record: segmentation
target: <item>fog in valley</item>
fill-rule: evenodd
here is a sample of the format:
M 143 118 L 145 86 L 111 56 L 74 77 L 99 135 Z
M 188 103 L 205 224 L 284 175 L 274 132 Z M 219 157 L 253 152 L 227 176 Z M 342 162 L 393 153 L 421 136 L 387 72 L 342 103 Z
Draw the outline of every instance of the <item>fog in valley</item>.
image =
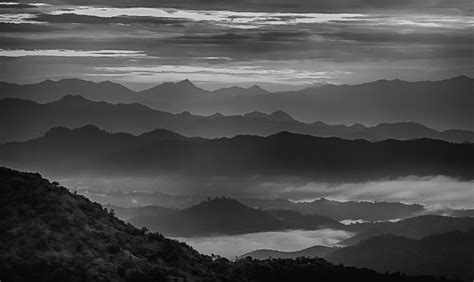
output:
M 353 183 L 324 183 L 296 177 L 288 178 L 280 177 L 274 178 L 262 177 L 242 178 L 216 177 L 208 179 L 187 179 L 183 176 L 150 178 L 130 177 L 104 178 L 89 176 L 69 178 L 63 178 L 57 177 L 62 184 L 70 188 L 87 194 L 99 202 L 113 204 L 115 200 L 112 192 L 121 192 L 125 193 L 134 192 L 152 193 L 156 192 L 174 195 L 193 195 L 200 199 L 209 196 L 225 196 L 237 198 L 252 197 L 274 199 L 280 198 L 287 199 L 297 202 L 308 202 L 322 197 L 339 201 L 381 201 L 411 203 L 421 203 L 433 209 L 445 207 L 467 209 L 474 208 L 473 202 L 474 196 L 474 180 L 464 180 L 440 175 L 422 177 L 412 176 L 390 179 L 375 180 L 367 182 Z M 140 199 L 131 197 L 127 206 L 143 206 L 153 204 Z
M 269 232 L 251 233 L 242 235 L 224 236 L 217 236 L 195 237 L 190 238 L 184 237 L 178 237 L 176 239 L 187 243 L 201 252 L 209 255 L 213 254 L 223 256 L 232 259 L 254 250 L 265 249 L 270 249 L 284 251 L 294 251 L 303 249 L 317 245 L 327 246 L 331 247 L 344 240 L 350 238 L 353 234 L 343 230 L 323 229 L 317 230 L 293 230 L 274 232 Z

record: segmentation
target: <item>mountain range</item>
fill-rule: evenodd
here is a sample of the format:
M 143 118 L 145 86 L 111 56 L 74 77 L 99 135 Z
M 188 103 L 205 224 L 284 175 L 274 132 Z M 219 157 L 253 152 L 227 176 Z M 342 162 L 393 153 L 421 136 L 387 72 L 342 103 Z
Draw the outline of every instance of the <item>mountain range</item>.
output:
M 262 261 L 249 259 L 243 259 L 232 262 L 224 258 L 204 256 L 182 242 L 168 239 L 158 233 L 149 232 L 145 228 L 139 229 L 116 218 L 112 212 L 82 196 L 70 192 L 56 182 L 50 182 L 36 173 L 26 173 L 4 168 L 0 168 L 0 236 L 0 273 L 5 281 L 283 281 L 306 281 L 318 277 L 325 281 L 427 281 L 448 281 L 430 276 L 408 276 L 400 273 L 388 274 L 379 274 L 372 270 L 334 265 L 322 259 L 270 260 Z
M 241 258 L 250 257 L 261 260 L 269 259 L 273 258 L 275 259 L 279 258 L 290 259 L 294 259 L 302 257 L 317 258 L 315 257 L 323 258 L 331 252 L 335 250 L 334 248 L 325 246 L 311 246 L 313 247 L 306 248 L 301 250 L 288 252 L 266 249 L 262 249 L 249 252 L 244 254 L 240 256 Z
M 399 219 L 416 216 L 427 212 L 424 206 L 419 204 L 408 204 L 397 202 L 341 201 L 330 200 L 323 198 L 318 199 L 308 202 L 296 202 L 285 199 L 274 199 L 252 198 L 235 198 L 241 203 L 247 206 L 259 209 L 277 213 L 282 210 L 287 211 L 293 211 L 303 215 L 312 215 L 316 214 L 335 219 L 339 221 L 348 219 L 353 220 L 376 221 Z M 203 195 L 173 195 L 157 192 L 149 193 L 136 191 L 132 192 L 79 190 L 78 193 L 84 195 L 90 199 L 104 205 L 109 208 L 115 209 L 119 218 L 127 220 L 143 212 L 147 213 L 151 212 L 155 209 L 162 210 L 184 209 L 198 204 L 210 197 Z M 457 210 L 442 211 L 452 216 L 466 217 L 473 213 L 468 210 Z M 291 216 L 291 212 L 287 215 Z
M 0 163 L 6 166 L 52 173 L 58 175 L 99 174 L 103 176 L 123 175 L 132 176 L 142 175 L 155 176 L 162 174 L 175 174 L 190 177 L 248 177 L 253 175 L 272 176 L 290 176 L 305 177 L 322 181 L 364 181 L 370 179 L 390 178 L 412 175 L 424 176 L 431 175 L 442 175 L 472 179 L 474 175 L 474 144 L 455 144 L 436 140 L 424 139 L 405 141 L 389 140 L 377 142 L 371 142 L 363 140 L 347 140 L 336 138 L 323 138 L 283 132 L 267 137 L 247 136 L 213 139 L 189 138 L 164 130 L 157 130 L 136 136 L 125 133 L 109 133 L 91 125 L 75 129 L 61 127 L 52 129 L 42 137 L 24 142 L 14 142 L 0 145 Z
M 199 88 L 188 80 L 164 83 L 146 90 L 135 92 L 119 84 L 107 81 L 98 83 L 76 79 L 68 79 L 56 81 L 47 80 L 37 84 L 21 85 L 4 82 L 0 83 L 0 98 L 20 98 L 40 102 L 53 102 L 67 95 L 79 95 L 95 101 L 105 101 L 115 103 L 140 103 L 153 108 L 176 113 L 187 111 L 201 115 L 211 115 L 217 112 L 227 115 L 243 114 L 255 111 L 266 112 L 284 111 L 301 120 L 310 121 L 320 120 L 331 123 L 351 124 L 355 121 L 364 124 L 394 123 L 404 121 L 415 122 L 439 129 L 457 128 L 467 130 L 474 130 L 474 122 L 472 112 L 474 105 L 474 79 L 464 76 L 460 76 L 439 81 L 408 82 L 397 80 L 381 80 L 358 85 L 325 85 L 292 92 L 284 92 L 270 93 L 256 86 L 247 89 L 238 87 L 210 91 Z
M 319 121 L 307 123 L 296 120 L 286 112 L 278 110 L 268 114 L 255 111 L 240 115 L 224 115 L 217 113 L 207 116 L 192 115 L 188 111 L 177 114 L 156 110 L 138 103 L 128 104 L 114 104 L 89 100 L 81 96 L 66 95 L 57 100 L 43 104 L 23 99 L 13 98 L 5 98 L 0 100 L 0 125 L 3 129 L 0 133 L 0 143 L 15 141 L 23 141 L 41 136 L 53 127 L 62 126 L 72 128 L 93 124 L 110 132 L 125 132 L 133 134 L 141 134 L 159 128 L 170 130 L 188 136 L 197 136 L 209 138 L 222 137 L 232 137 L 238 135 L 255 135 L 266 136 L 280 132 L 285 131 L 322 137 L 338 137 L 346 139 L 364 139 L 373 141 L 389 139 L 408 140 L 408 139 L 427 138 L 443 140 L 451 142 L 474 142 L 474 132 L 454 129 L 439 131 L 414 122 L 382 123 L 375 126 L 365 126 L 361 124 L 355 124 L 348 126 L 340 124 L 331 125 Z
M 134 208 L 134 213 L 128 221 L 136 226 L 144 226 L 153 231 L 158 231 L 167 236 L 180 237 L 185 237 L 206 236 L 227 234 L 230 235 L 281 230 L 300 229 L 312 230 L 322 228 L 341 228 L 344 226 L 337 221 L 327 217 L 314 214 L 312 215 L 303 215 L 296 211 L 280 210 L 264 211 L 246 206 L 234 199 L 226 198 L 214 198 L 202 202 L 189 208 L 178 210 L 173 210 L 156 207 L 152 207 Z M 127 210 L 119 209 L 119 216 L 127 215 Z

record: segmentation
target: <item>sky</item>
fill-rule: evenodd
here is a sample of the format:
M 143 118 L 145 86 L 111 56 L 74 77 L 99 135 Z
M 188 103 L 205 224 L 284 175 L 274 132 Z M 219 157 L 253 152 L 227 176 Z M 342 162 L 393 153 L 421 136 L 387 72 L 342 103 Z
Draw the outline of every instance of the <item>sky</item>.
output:
M 245 0 L 241 1 L 187 0 L 160 1 L 142 0 L 88 0 L 84 1 L 68 0 L 60 1 L 51 0 L 26 2 L 0 2 L 0 80 L 19 83 L 35 83 L 46 79 L 79 78 L 96 81 L 111 80 L 139 90 L 164 82 L 189 79 L 204 88 L 211 89 L 233 85 L 246 86 L 257 84 L 272 91 L 299 89 L 324 83 L 353 84 L 383 79 L 424 80 L 438 80 L 460 75 L 474 76 L 474 3 L 470 0 L 343 0 L 339 1 L 317 0 Z

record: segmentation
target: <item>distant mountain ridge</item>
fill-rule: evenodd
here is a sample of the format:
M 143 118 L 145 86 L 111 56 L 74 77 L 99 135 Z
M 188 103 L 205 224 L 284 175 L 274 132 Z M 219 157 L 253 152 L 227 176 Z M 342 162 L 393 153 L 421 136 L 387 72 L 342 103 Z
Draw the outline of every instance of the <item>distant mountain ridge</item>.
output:
M 229 198 L 214 198 L 202 202 L 191 207 L 179 210 L 170 210 L 157 207 L 151 207 L 135 208 L 134 214 L 128 221 L 136 226 L 144 226 L 153 231 L 159 231 L 167 236 L 184 237 L 204 236 L 228 234 L 241 234 L 258 232 L 279 231 L 294 229 L 300 229 L 313 230 L 321 228 L 340 228 L 344 226 L 338 222 L 325 216 L 313 215 L 303 215 L 298 212 L 292 211 L 266 211 L 253 208 L 244 205 L 237 200 Z
M 381 202 L 349 201 L 343 202 L 324 199 L 320 199 L 309 202 L 295 202 L 285 199 L 273 199 L 247 198 L 236 198 L 238 201 L 247 206 L 277 213 L 282 210 L 289 211 L 295 211 L 303 215 L 309 215 L 318 214 L 341 221 L 346 219 L 372 221 L 399 219 L 416 216 L 426 212 L 425 206 L 418 204 L 407 204 L 396 202 Z M 201 202 L 207 199 L 209 196 L 201 195 L 171 195 L 158 192 L 150 193 L 136 191 L 130 192 L 104 191 L 98 191 L 82 189 L 77 192 L 92 200 L 100 203 L 104 205 L 112 206 L 117 210 L 123 210 L 123 215 L 128 219 L 141 209 L 148 210 L 154 208 L 181 209 L 188 208 Z M 456 216 L 468 216 L 470 210 L 450 210 Z
M 45 81 L 37 84 L 21 85 L 4 82 L 0 83 L 0 98 L 21 98 L 41 102 L 52 102 L 66 95 L 81 95 L 91 100 L 118 103 L 140 103 L 154 108 L 176 113 L 186 111 L 201 115 L 209 115 L 218 112 L 228 115 L 242 114 L 254 111 L 271 112 L 282 110 L 301 120 L 322 120 L 333 123 L 351 124 L 356 121 L 365 124 L 393 123 L 403 121 L 410 121 L 423 124 L 435 128 L 456 128 L 474 130 L 474 119 L 472 115 L 474 104 L 474 79 L 465 75 L 439 81 L 427 81 L 409 82 L 397 80 L 382 80 L 356 85 L 328 85 L 291 92 L 268 93 L 259 87 L 241 88 L 231 88 L 209 91 L 197 87 L 188 80 L 166 83 L 138 92 L 133 91 L 116 83 L 108 82 L 97 83 L 75 79 L 69 79 L 57 81 Z
M 198 136 L 210 138 L 219 137 L 232 137 L 236 135 L 257 135 L 266 136 L 283 131 L 305 134 L 322 137 L 338 137 L 346 139 L 357 139 L 376 140 L 395 139 L 404 140 L 422 138 L 429 138 L 443 140 L 451 142 L 474 142 L 474 131 L 454 130 L 438 131 L 413 122 L 407 122 L 388 124 L 381 124 L 371 127 L 355 124 L 351 126 L 339 125 L 331 125 L 320 122 L 306 123 L 296 120 L 286 112 L 278 110 L 268 114 L 256 111 L 240 115 L 227 116 L 218 113 L 208 116 L 198 116 L 185 112 L 177 114 L 154 110 L 141 104 L 112 104 L 104 102 L 95 102 L 78 95 L 66 95 L 59 100 L 49 103 L 43 104 L 21 99 L 6 98 L 0 100 L 0 143 L 12 141 L 21 141 L 41 136 L 53 127 L 62 126 L 73 128 L 93 124 L 111 132 L 126 132 L 134 134 L 140 134 L 158 128 L 170 130 L 188 136 Z
M 437 140 L 425 139 L 406 141 L 389 140 L 377 142 L 370 142 L 362 140 L 347 140 L 336 138 L 323 138 L 284 132 L 265 137 L 247 135 L 216 139 L 188 138 L 165 131 L 136 136 L 125 133 L 109 133 L 89 124 L 78 129 L 54 128 L 42 137 L 24 142 L 16 142 L 0 145 L 0 164 L 8 166 L 64 174 L 92 173 L 108 176 L 125 174 L 130 176 L 141 175 L 177 174 L 189 177 L 247 177 L 251 175 L 274 176 L 289 176 L 306 177 L 320 181 L 363 181 L 374 179 L 408 176 L 444 175 L 469 179 L 474 178 L 474 144 L 455 144 Z
M 274 258 L 295 259 L 301 257 L 307 257 L 314 258 L 316 257 L 323 258 L 335 249 L 331 247 L 323 246 L 314 246 L 297 251 L 285 252 L 281 251 L 271 250 L 262 249 L 249 252 L 244 254 L 240 256 L 241 258 L 250 257 L 262 260 Z

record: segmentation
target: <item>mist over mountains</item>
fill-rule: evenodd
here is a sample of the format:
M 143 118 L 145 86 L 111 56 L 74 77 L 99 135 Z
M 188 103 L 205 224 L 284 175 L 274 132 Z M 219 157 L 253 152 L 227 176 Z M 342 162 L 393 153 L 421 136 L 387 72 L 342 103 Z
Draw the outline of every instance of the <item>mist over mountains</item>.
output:
M 104 102 L 95 102 L 80 96 L 67 95 L 54 102 L 42 104 L 22 99 L 8 98 L 0 100 L 0 124 L 3 129 L 0 133 L 0 143 L 12 141 L 22 141 L 38 137 L 44 134 L 53 127 L 62 126 L 73 128 L 91 124 L 112 132 L 125 132 L 135 134 L 141 134 L 159 128 L 170 130 L 188 136 L 197 136 L 210 138 L 221 137 L 232 137 L 236 135 L 255 135 L 266 136 L 280 132 L 285 131 L 322 137 L 338 137 L 346 139 L 355 139 L 378 140 L 393 139 L 404 140 L 422 138 L 427 138 L 443 140 L 451 142 L 474 142 L 474 132 L 454 129 L 442 131 L 435 130 L 414 122 L 384 123 L 369 127 L 359 124 L 349 126 L 341 125 L 332 125 L 321 122 L 304 123 L 293 118 L 286 112 L 279 110 L 269 114 L 255 111 L 240 115 L 226 116 L 218 113 L 207 116 L 192 115 L 188 112 L 174 114 L 169 112 L 154 110 L 141 104 L 112 104 Z
M 133 91 L 121 85 L 109 81 L 97 83 L 75 79 L 55 81 L 48 80 L 37 84 L 20 85 L 3 82 L 0 85 L 0 98 L 22 98 L 44 103 L 55 101 L 67 95 L 80 95 L 88 99 L 116 103 L 140 103 L 153 108 L 176 113 L 187 111 L 201 115 L 211 115 L 217 113 L 228 115 L 243 114 L 255 111 L 272 112 L 283 110 L 298 119 L 308 121 L 323 121 L 332 123 L 352 124 L 356 122 L 364 124 L 394 123 L 404 121 L 419 123 L 438 129 L 461 129 L 474 130 L 472 111 L 474 100 L 472 93 L 474 79 L 464 76 L 460 76 L 441 81 L 409 82 L 397 80 L 383 80 L 357 85 L 329 85 L 292 92 L 269 93 L 255 86 L 247 89 L 238 87 L 209 91 L 197 87 L 188 80 L 172 83 L 165 83 L 140 92 Z

